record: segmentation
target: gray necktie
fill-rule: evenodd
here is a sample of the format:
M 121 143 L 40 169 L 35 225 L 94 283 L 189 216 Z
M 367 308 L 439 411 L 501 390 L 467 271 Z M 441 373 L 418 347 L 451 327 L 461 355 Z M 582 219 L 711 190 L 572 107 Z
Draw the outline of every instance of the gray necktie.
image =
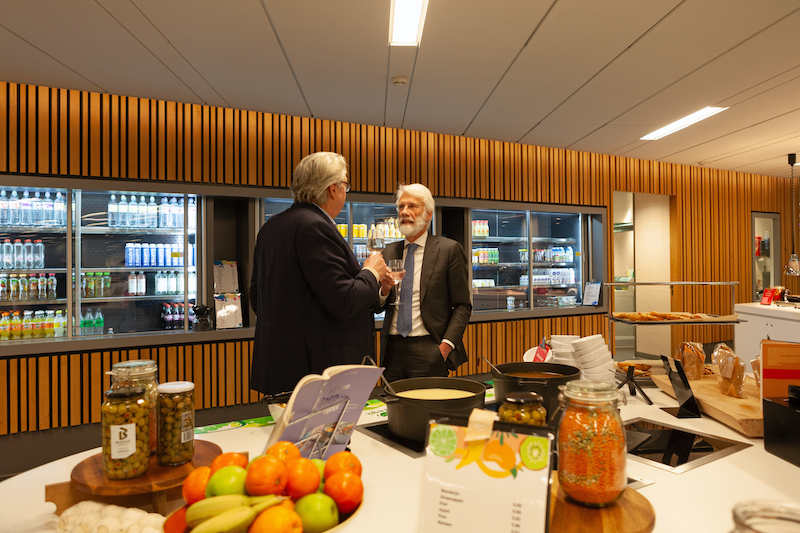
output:
M 405 275 L 401 283 L 400 296 L 400 303 L 399 307 L 396 327 L 399 334 L 405 337 L 412 331 L 412 306 L 415 260 L 414 253 L 418 245 L 414 243 L 407 245 L 406 256 L 404 263 Z

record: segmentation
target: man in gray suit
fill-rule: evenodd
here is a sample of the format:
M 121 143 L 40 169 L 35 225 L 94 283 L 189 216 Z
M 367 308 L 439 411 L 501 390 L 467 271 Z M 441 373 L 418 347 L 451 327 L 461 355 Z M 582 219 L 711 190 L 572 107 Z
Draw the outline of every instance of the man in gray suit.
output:
M 387 273 L 381 281 L 380 301 L 386 311 L 383 326 L 381 345 L 382 364 L 386 369 L 383 376 L 389 381 L 412 377 L 445 376 L 468 360 L 462 341 L 462 336 L 470 318 L 472 308 L 465 251 L 461 244 L 453 240 L 428 233 L 435 206 L 434 200 L 428 188 L 420 184 L 400 185 L 396 194 L 399 230 L 406 238 L 402 241 L 388 245 L 382 253 L 387 263 L 392 259 L 402 259 L 405 269 L 405 276 L 399 286 L 400 305 L 392 305 L 398 294 L 393 288 L 391 273 Z

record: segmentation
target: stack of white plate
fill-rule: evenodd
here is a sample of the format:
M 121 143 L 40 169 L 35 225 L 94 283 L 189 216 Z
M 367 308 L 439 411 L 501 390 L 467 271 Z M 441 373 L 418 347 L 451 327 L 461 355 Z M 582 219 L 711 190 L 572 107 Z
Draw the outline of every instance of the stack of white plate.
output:
M 612 381 L 615 376 L 615 368 L 612 355 L 605 342 L 602 335 L 598 334 L 573 340 L 571 344 L 578 359 L 579 365 L 583 372 L 584 379 L 595 381 Z
M 574 335 L 551 335 L 550 344 L 553 357 L 549 362 L 551 363 L 568 365 L 580 368 L 580 364 L 575 351 L 572 345 L 572 341 L 580 339 L 580 336 Z

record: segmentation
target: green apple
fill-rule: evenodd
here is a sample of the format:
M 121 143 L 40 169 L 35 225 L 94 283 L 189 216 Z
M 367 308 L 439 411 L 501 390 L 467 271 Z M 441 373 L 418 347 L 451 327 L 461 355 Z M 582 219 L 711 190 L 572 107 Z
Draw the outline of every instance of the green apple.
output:
M 339 524 L 339 515 L 337 506 L 335 502 L 330 496 L 320 493 L 312 493 L 301 498 L 296 502 L 294 510 L 300 517 L 303 523 L 303 533 L 320 533 L 332 528 Z
M 206 497 L 231 494 L 246 494 L 245 483 L 247 472 L 245 468 L 235 465 L 231 465 L 220 468 L 210 478 L 206 487 Z
M 321 459 L 310 459 L 317 467 L 319 471 L 320 475 L 320 484 L 316 492 L 322 493 L 324 486 L 324 475 L 325 461 Z

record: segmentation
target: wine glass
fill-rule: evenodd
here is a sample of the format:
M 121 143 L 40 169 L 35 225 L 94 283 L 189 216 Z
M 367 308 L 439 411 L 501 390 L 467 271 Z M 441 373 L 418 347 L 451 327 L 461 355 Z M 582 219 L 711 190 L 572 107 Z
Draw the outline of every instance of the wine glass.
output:
M 366 245 L 371 254 L 382 252 L 385 248 L 384 229 L 381 223 L 375 224 L 373 223 L 370 228 L 368 233 Z
M 388 264 L 389 269 L 392 274 L 392 279 L 395 286 L 398 286 L 403 277 L 404 279 L 405 271 L 402 259 L 390 259 Z M 391 305 L 400 305 L 400 299 L 399 286 L 397 292 L 396 298 Z

